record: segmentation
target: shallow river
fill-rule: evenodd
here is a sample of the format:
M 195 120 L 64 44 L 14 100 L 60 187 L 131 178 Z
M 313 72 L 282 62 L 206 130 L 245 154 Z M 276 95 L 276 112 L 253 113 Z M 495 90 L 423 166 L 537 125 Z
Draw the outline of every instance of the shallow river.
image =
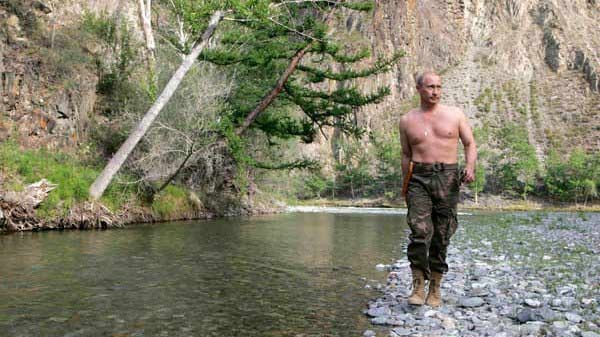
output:
M 377 297 L 376 292 L 365 288 L 365 279 L 385 281 L 387 273 L 375 271 L 377 263 L 389 263 L 402 255 L 406 232 L 405 217 L 398 214 L 346 214 L 292 213 L 257 217 L 133 226 L 121 230 L 45 232 L 0 235 L 0 336 L 302 336 L 359 336 L 371 326 L 362 312 L 369 298 Z

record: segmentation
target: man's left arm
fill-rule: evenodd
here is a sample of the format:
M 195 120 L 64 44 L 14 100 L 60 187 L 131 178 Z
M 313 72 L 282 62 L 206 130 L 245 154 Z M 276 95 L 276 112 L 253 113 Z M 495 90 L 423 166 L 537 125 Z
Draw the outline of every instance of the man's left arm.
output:
M 472 130 L 470 126 L 466 117 L 463 112 L 459 110 L 459 136 L 464 147 L 464 149 L 466 164 L 463 183 L 470 183 L 475 180 L 475 167 L 476 163 L 477 155 L 476 145 Z

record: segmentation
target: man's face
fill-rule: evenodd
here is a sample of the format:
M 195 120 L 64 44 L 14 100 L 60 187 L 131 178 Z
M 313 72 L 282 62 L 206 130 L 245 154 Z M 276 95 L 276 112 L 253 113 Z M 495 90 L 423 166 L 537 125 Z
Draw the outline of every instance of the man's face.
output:
M 417 88 L 422 100 L 430 104 L 435 104 L 439 102 L 441 97 L 441 79 L 439 76 L 432 74 L 428 74 L 424 76 L 422 86 L 418 86 Z

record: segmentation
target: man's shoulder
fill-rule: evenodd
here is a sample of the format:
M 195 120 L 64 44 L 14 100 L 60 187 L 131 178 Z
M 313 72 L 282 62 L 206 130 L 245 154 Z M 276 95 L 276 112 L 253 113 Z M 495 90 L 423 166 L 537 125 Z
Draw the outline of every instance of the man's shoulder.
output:
M 419 112 L 419 109 L 417 108 L 413 109 L 412 109 L 403 114 L 400 118 L 402 119 L 400 120 L 407 120 L 411 118 Z
M 444 112 L 446 114 L 453 117 L 459 118 L 463 116 L 463 114 L 464 114 L 462 109 L 456 106 L 446 105 L 442 105 L 441 107 L 440 105 L 440 110 Z
M 461 108 L 457 107 L 459 106 L 447 105 L 441 105 L 440 103 L 440 109 L 444 111 L 452 112 L 456 113 L 458 112 L 462 112 Z

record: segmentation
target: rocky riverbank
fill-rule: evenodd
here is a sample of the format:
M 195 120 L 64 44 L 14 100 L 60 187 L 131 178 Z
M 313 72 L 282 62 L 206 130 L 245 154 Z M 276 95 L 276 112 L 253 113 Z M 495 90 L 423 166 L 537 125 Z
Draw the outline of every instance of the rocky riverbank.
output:
M 465 210 L 501 210 L 516 211 L 539 210 L 568 211 L 577 211 L 596 212 L 600 211 L 600 205 L 598 202 L 585 204 L 581 204 L 552 201 L 532 197 L 527 200 L 511 198 L 499 195 L 485 194 L 481 195 L 476 204 L 472 195 L 462 193 L 458 208 Z M 295 205 L 308 206 L 333 207 L 358 207 L 367 208 L 371 207 L 384 208 L 405 208 L 406 205 L 403 199 L 391 200 L 383 198 L 332 199 L 325 198 L 305 200 L 294 202 Z
M 482 216 L 462 217 L 460 227 L 452 240 L 448 259 L 450 270 L 445 277 L 442 289 L 444 304 L 439 308 L 409 306 L 406 299 L 410 293 L 411 275 L 408 261 L 403 257 L 392 265 L 378 266 L 390 270 L 386 285 L 378 285 L 383 295 L 369 302 L 365 314 L 372 318 L 373 329 L 364 332 L 364 336 L 495 336 L 499 337 L 522 336 L 599 337 L 600 331 L 600 213 L 521 213 L 503 216 L 500 221 L 488 222 Z

